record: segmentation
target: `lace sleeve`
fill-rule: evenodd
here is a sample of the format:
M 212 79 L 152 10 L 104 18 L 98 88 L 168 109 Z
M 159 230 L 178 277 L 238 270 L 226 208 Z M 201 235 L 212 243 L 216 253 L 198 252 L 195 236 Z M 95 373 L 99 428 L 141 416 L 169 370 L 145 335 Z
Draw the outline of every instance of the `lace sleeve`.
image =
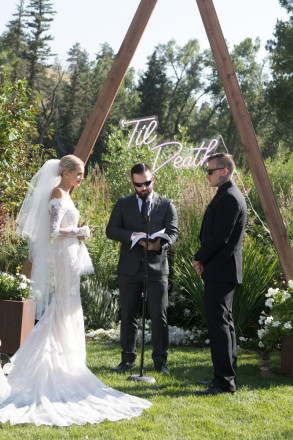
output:
M 68 238 L 84 236 L 86 238 L 88 238 L 90 234 L 89 228 L 86 226 L 80 227 L 82 228 L 71 226 L 73 227 L 62 228 L 61 223 L 64 215 L 67 209 L 65 203 L 63 199 L 52 199 L 49 204 L 50 216 L 50 234 L 52 238 L 63 237 Z

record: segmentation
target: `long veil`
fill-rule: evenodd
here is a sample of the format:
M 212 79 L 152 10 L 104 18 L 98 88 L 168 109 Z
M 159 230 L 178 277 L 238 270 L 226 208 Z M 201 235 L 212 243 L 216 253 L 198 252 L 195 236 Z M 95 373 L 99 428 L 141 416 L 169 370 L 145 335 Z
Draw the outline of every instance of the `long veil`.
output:
M 52 191 L 60 182 L 61 178 L 58 174 L 60 160 L 56 159 L 52 159 L 47 161 L 31 180 L 28 190 L 16 221 L 18 225 L 17 232 L 22 238 L 27 240 L 29 245 L 29 258 L 32 263 L 31 286 L 30 298 L 36 302 L 36 319 L 40 319 L 49 304 L 52 291 L 51 279 L 50 250 L 50 219 L 48 206 L 50 197 Z

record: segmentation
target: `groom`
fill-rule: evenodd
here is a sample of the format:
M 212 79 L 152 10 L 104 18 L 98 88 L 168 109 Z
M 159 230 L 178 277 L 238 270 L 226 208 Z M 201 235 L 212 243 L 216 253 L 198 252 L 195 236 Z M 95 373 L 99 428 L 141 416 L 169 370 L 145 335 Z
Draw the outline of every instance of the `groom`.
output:
M 232 178 L 235 167 L 234 160 L 230 154 L 221 153 L 209 156 L 207 164 L 207 177 L 210 187 L 218 188 L 217 192 L 205 211 L 200 233 L 200 247 L 194 256 L 192 264 L 197 273 L 201 275 L 204 282 L 204 300 L 205 316 L 209 334 L 211 353 L 214 370 L 214 374 L 210 386 L 207 390 L 196 392 L 199 396 L 214 395 L 225 392 L 234 393 L 236 389 L 235 379 L 236 373 L 236 339 L 232 314 L 232 308 L 235 285 L 242 282 L 242 246 L 246 217 L 246 201 Z
M 131 170 L 131 183 L 135 191 L 133 195 L 119 199 L 114 207 L 106 231 L 107 238 L 122 242 L 118 267 L 118 278 L 121 308 L 121 333 L 122 361 L 114 370 L 118 374 L 134 367 L 136 358 L 137 320 L 140 308 L 144 277 L 144 242 L 140 241 L 131 249 L 132 239 L 137 235 L 146 231 L 146 214 L 149 214 L 149 235 L 164 229 L 170 239 L 169 243 L 158 238 L 155 242 L 149 242 L 148 249 L 148 258 L 147 305 L 152 325 L 152 337 L 153 351 L 152 355 L 155 370 L 162 373 L 170 374 L 166 364 L 167 358 L 167 350 L 169 345 L 167 317 L 168 295 L 168 277 L 169 271 L 167 253 L 169 247 L 175 244 L 178 233 L 178 220 L 176 210 L 172 202 L 168 199 L 159 195 L 153 191 L 154 183 L 154 177 L 150 168 L 147 164 L 141 163 L 134 166 Z

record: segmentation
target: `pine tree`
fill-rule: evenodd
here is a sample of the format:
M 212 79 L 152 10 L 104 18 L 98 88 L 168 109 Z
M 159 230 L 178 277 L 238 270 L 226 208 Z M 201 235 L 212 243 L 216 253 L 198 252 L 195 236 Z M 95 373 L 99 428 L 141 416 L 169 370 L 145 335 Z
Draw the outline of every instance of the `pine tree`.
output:
M 27 66 L 24 57 L 27 48 L 27 44 L 24 19 L 25 14 L 24 5 L 24 0 L 20 0 L 17 6 L 17 12 L 11 15 L 16 18 L 7 23 L 7 30 L 1 39 L 0 45 L 1 49 L 6 51 L 9 63 L 6 62 L 5 64 L 11 64 L 11 77 L 12 81 L 17 81 L 15 80 L 21 79 L 27 74 L 26 70 Z
M 155 116 L 158 118 L 159 124 L 158 130 L 162 126 L 162 122 L 166 112 L 168 95 L 169 95 L 170 87 L 165 70 L 165 65 L 162 59 L 158 59 L 156 49 L 149 59 L 147 71 L 142 76 L 139 83 L 138 90 L 140 98 L 139 113 L 137 116 L 141 117 L 148 116 Z
M 28 36 L 28 49 L 26 54 L 26 58 L 29 64 L 29 71 L 28 82 L 29 86 L 33 91 L 36 87 L 36 84 L 41 74 L 44 70 L 44 65 L 50 56 L 52 56 L 51 50 L 48 44 L 53 38 L 52 36 L 46 33 L 49 30 L 50 24 L 53 20 L 55 12 L 52 8 L 52 3 L 48 0 L 31 0 L 26 10 L 25 15 L 27 18 L 26 25 L 29 31 Z

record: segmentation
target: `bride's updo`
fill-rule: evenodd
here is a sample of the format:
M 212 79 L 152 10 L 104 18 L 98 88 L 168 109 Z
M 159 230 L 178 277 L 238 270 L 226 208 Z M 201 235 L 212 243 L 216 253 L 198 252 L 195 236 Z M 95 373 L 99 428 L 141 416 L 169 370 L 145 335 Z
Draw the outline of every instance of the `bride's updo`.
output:
M 75 170 L 78 164 L 79 165 L 83 165 L 84 167 L 84 162 L 79 158 L 77 156 L 73 155 L 69 154 L 71 155 L 67 155 L 61 158 L 59 165 L 58 176 L 60 175 L 62 176 L 63 171 L 66 171 L 71 172 Z

